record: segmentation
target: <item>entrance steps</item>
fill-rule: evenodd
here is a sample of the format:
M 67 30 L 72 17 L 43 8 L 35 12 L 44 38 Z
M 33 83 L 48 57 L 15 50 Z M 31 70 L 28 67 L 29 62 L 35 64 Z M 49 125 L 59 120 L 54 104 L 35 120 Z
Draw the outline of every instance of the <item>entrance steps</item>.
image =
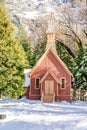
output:
M 53 95 L 44 95 L 42 100 L 43 100 L 44 103 L 50 103 L 54 101 L 53 99 Z

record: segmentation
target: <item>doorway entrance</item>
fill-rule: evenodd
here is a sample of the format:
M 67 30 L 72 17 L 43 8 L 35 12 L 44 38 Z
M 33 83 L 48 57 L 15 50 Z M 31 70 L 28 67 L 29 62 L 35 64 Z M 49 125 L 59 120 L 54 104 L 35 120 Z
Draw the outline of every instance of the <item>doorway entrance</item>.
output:
M 45 87 L 44 91 L 43 102 L 47 102 L 45 103 L 49 102 L 47 103 L 52 102 L 53 102 L 55 97 L 54 96 L 54 80 L 45 80 Z
M 45 83 L 45 95 L 53 95 L 54 93 L 54 81 L 52 80 L 46 80 Z

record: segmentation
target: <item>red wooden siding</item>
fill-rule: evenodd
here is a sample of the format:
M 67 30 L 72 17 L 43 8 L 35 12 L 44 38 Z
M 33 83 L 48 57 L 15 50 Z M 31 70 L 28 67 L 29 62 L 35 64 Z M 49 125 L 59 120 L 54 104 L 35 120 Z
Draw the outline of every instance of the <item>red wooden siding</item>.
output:
M 44 89 L 45 84 L 44 83 L 43 81 L 41 85 L 40 83 L 40 88 L 38 89 L 36 89 L 35 84 L 35 78 L 39 77 L 41 80 L 42 78 L 49 69 L 55 74 L 58 79 L 60 83 L 60 84 L 58 82 L 57 84 L 53 77 L 49 74 L 46 78 L 46 80 L 49 80 L 49 78 L 53 80 L 54 80 L 55 96 L 56 100 L 70 100 L 70 96 L 71 82 L 71 76 L 66 70 L 62 64 L 58 60 L 54 55 L 52 52 L 53 51 L 48 51 L 50 52 L 46 55 L 45 59 L 44 57 L 41 63 L 40 61 L 40 63 L 34 71 L 35 72 L 31 75 L 30 79 L 31 78 L 30 88 L 29 97 L 31 99 L 32 99 L 36 100 L 41 99 L 41 93 Z M 62 89 L 61 86 L 61 79 L 62 77 L 66 78 L 66 87 Z
M 26 97 L 29 98 L 29 93 L 30 87 L 25 87 L 25 89 L 26 89 L 24 94 L 22 94 L 22 97 Z

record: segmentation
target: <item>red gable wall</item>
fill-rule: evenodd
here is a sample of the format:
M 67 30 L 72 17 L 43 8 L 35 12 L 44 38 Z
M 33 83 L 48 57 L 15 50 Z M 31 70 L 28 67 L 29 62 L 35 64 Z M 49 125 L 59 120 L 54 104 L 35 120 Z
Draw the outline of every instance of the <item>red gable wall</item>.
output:
M 61 78 L 65 77 L 66 79 L 66 88 L 62 89 L 61 88 L 59 84 L 58 89 L 58 93 L 57 97 L 58 96 L 57 98 L 60 100 L 68 100 L 70 99 L 70 95 L 71 81 L 71 76 L 66 70 L 62 64 L 60 62 L 54 55 L 52 51 L 48 51 L 50 52 L 45 56 L 47 57 L 43 58 L 42 62 L 37 66 L 30 78 L 31 78 L 30 90 L 30 94 L 28 95 L 30 95 L 30 99 L 40 99 L 41 97 L 41 91 L 40 89 L 36 89 L 35 86 L 35 78 L 40 77 L 40 79 L 43 77 L 46 72 L 50 69 L 56 76 L 59 80 L 60 84 L 61 82 Z M 41 85 L 40 83 L 40 87 L 41 89 Z

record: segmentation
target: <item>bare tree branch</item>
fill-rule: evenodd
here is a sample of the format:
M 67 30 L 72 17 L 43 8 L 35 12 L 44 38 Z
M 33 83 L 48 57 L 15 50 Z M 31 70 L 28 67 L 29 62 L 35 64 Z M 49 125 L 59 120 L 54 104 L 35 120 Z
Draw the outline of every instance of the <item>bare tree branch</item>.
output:
M 84 33 L 87 39 L 87 31 L 85 30 L 83 30 Z
M 66 34 L 64 35 L 66 35 L 72 38 L 77 44 L 79 48 L 83 48 L 82 42 L 78 35 L 77 34 L 70 25 L 70 24 L 65 25 L 67 26 L 67 27 L 71 32 L 71 34 L 64 33 Z
M 60 42 L 61 45 L 66 48 L 66 49 L 73 59 L 74 57 L 75 59 L 75 56 L 71 49 L 67 46 L 63 43 L 65 42 L 59 41 L 58 39 L 55 41 Z

